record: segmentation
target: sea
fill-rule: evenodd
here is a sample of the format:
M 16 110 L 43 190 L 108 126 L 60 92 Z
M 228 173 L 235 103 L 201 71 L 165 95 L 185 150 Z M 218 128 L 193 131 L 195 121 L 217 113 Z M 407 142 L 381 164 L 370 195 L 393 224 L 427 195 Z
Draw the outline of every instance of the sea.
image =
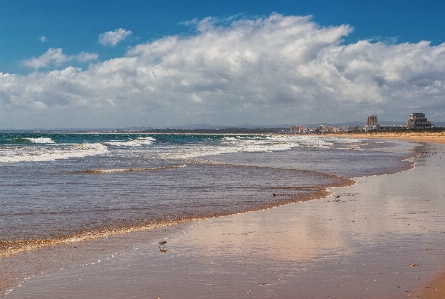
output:
M 414 167 L 408 158 L 418 154 L 421 146 L 405 142 L 343 138 L 326 135 L 303 135 L 171 134 L 127 133 L 26 133 L 0 133 L 0 257 L 10 256 L 47 246 L 70 242 L 77 243 L 85 240 L 144 230 L 152 230 L 196 220 L 270 208 L 290 203 L 326 197 L 332 188 L 355 184 L 354 177 L 395 173 Z

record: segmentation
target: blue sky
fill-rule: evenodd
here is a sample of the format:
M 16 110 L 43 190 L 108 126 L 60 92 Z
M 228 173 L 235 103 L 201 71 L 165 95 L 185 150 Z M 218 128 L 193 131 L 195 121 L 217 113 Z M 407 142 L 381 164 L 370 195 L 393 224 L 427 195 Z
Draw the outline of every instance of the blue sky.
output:
M 430 119 L 443 122 L 445 118 L 445 71 L 442 67 L 445 29 L 445 1 L 390 0 L 382 1 L 353 0 L 235 1 L 189 1 L 155 0 L 151 1 L 73 0 L 0 0 L 0 128 L 116 127 L 137 125 L 168 126 L 196 123 L 225 124 L 267 124 L 353 121 L 366 119 L 366 114 L 378 114 L 380 119 L 405 121 L 411 112 L 426 112 Z M 243 38 L 232 38 L 237 31 Z

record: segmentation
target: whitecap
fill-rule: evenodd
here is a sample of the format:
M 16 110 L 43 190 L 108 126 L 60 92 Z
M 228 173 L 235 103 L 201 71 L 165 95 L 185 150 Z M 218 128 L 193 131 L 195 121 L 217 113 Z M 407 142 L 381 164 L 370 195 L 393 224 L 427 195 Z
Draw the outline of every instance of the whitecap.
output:
M 139 137 L 136 139 L 125 141 L 110 141 L 105 143 L 105 144 L 113 146 L 118 146 L 133 147 L 137 147 L 151 145 L 157 139 L 155 139 L 151 137 Z
M 84 144 L 69 145 L 54 147 L 40 147 L 35 146 L 29 147 L 8 147 L 0 148 L 0 163 L 34 162 L 41 161 L 51 161 L 64 159 L 77 158 L 100 155 L 108 152 L 108 148 L 104 145 L 99 143 L 82 143 Z
M 27 137 L 29 138 L 23 138 L 27 140 L 28 140 L 32 143 L 41 144 L 51 144 L 56 143 L 50 138 L 43 137 L 35 138 L 31 138 Z

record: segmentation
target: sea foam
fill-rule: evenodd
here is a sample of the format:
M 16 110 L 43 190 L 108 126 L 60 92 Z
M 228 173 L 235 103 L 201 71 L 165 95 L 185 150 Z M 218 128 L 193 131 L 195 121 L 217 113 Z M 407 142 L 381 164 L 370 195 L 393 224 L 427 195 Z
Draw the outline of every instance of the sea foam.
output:
M 28 140 L 32 143 L 41 144 L 52 144 L 56 143 L 50 138 L 40 137 L 38 138 L 23 138 L 27 140 Z
M 77 158 L 100 155 L 108 152 L 108 148 L 104 145 L 99 143 L 86 143 L 84 144 L 67 145 L 52 148 L 35 146 L 26 148 L 20 147 L 8 147 L 0 148 L 0 163 L 34 162 L 41 161 L 49 161 L 73 158 Z

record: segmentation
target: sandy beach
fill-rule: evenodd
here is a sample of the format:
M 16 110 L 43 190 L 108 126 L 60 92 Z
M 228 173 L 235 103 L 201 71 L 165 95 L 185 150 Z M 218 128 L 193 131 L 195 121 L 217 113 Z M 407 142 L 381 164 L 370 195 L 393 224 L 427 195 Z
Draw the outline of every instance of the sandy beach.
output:
M 333 134 L 335 136 L 340 137 L 363 138 L 367 138 L 388 139 L 409 141 L 416 142 L 428 142 L 441 144 L 445 144 L 445 132 L 427 132 L 423 131 L 417 132 L 405 132 L 401 131 L 397 132 L 391 131 L 386 132 L 379 132 L 357 133 Z
M 355 186 L 331 189 L 332 193 L 328 198 L 285 205 L 272 209 L 192 222 L 164 231 L 129 234 L 108 239 L 43 249 L 23 255 L 18 259 L 2 261 L 3 274 L 9 269 L 16 271 L 25 267 L 35 267 L 35 274 L 22 279 L 20 286 L 6 292 L 6 298 L 263 298 L 445 298 L 445 292 L 445 243 L 444 239 L 445 207 L 445 187 L 443 183 L 445 164 L 445 147 L 442 139 L 425 136 L 407 136 L 399 138 L 415 141 L 425 138 L 438 143 L 429 143 L 422 149 L 423 155 L 413 158 L 416 168 L 396 174 L 358 178 Z M 158 241 L 168 241 L 161 247 Z

